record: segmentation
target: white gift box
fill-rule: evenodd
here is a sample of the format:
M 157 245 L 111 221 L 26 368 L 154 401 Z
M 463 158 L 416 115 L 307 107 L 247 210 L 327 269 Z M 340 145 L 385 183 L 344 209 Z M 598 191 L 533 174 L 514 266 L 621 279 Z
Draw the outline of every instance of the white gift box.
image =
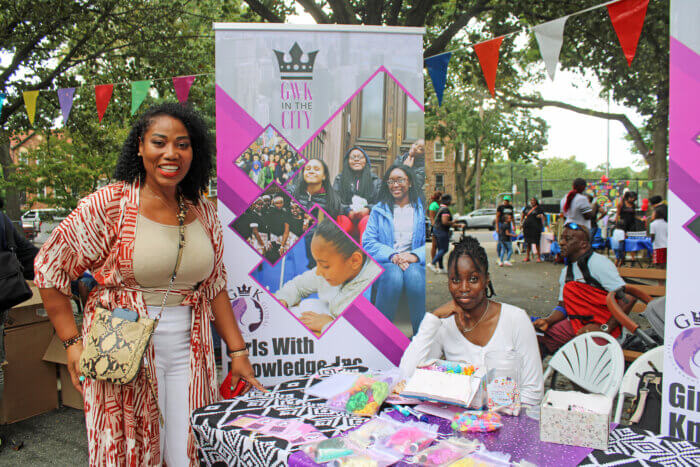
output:
M 601 394 L 586 394 L 575 391 L 562 391 L 548 390 L 541 404 L 540 427 L 540 440 L 554 443 L 586 447 L 603 450 L 607 450 L 613 399 Z

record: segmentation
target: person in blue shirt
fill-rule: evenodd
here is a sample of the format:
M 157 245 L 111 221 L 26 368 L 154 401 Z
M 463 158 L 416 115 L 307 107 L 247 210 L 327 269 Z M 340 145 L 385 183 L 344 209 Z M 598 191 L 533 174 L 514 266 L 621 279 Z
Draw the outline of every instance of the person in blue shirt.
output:
M 501 266 L 512 266 L 510 259 L 513 252 L 512 241 L 517 235 L 513 233 L 512 222 L 512 214 L 506 214 L 503 216 L 503 220 L 499 225 L 499 241 L 500 249 L 498 265 Z
M 377 289 L 375 306 L 390 320 L 394 319 L 402 293 L 406 294 L 414 334 L 416 333 L 425 313 L 425 238 L 424 211 L 412 169 L 402 164 L 393 164 L 384 175 L 378 197 L 379 201 L 372 211 L 362 238 L 362 246 L 385 270 L 374 285 Z

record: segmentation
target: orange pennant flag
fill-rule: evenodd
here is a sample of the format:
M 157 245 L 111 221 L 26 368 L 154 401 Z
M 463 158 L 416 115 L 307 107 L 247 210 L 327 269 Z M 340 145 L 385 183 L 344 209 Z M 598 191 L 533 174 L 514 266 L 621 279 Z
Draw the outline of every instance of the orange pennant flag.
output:
M 636 50 L 643 26 L 649 0 L 621 0 L 607 6 L 609 16 L 618 38 L 629 67 L 635 57 Z
M 101 122 L 112 96 L 113 90 L 113 84 L 107 84 L 103 85 L 95 85 L 95 91 L 96 103 L 98 115 L 98 121 Z
M 504 36 L 501 36 L 488 41 L 473 45 L 474 50 L 478 57 L 483 74 L 492 97 L 495 97 L 495 83 L 499 58 L 499 50 Z

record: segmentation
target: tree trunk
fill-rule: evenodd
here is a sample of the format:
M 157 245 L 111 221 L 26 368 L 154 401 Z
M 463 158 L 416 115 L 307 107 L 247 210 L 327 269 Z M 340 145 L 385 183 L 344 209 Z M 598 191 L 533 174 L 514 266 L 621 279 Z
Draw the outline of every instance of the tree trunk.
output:
M 648 170 L 648 178 L 653 181 L 653 186 L 650 191 L 650 196 L 659 195 L 665 199 L 667 198 L 668 164 L 666 156 L 666 151 L 668 147 L 668 133 L 665 127 L 658 126 L 654 131 L 653 144 L 653 154 L 647 158 Z
M 481 179 L 482 172 L 481 167 L 481 148 L 479 143 L 477 146 L 475 153 L 475 173 L 474 196 L 474 208 L 475 210 L 480 208 Z
M 13 220 L 19 220 L 20 216 L 20 211 L 19 194 L 15 187 L 10 184 L 5 184 L 5 197 L 4 201 L 5 205 L 5 213 Z M 13 161 L 10 156 L 10 142 L 4 137 L 1 143 L 0 141 L 0 164 L 2 167 L 2 173 L 5 181 L 7 181 L 15 171 Z

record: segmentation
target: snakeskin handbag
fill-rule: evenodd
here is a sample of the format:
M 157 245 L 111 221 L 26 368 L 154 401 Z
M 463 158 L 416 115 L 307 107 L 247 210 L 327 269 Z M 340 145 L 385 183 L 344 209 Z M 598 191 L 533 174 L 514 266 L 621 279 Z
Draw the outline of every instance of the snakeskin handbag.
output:
M 139 317 L 136 312 L 128 310 L 118 309 L 111 311 L 101 307 L 97 307 L 90 329 L 84 341 L 84 350 L 80 359 L 80 370 L 83 375 L 93 379 L 106 381 L 116 384 L 126 384 L 134 380 L 140 369 L 143 356 L 164 309 L 168 295 L 172 288 L 182 257 L 182 251 L 185 241 L 185 231 L 184 222 L 187 210 L 183 198 L 180 196 L 178 217 L 179 225 L 179 238 L 177 258 L 167 291 L 164 295 L 161 309 L 156 318 Z

